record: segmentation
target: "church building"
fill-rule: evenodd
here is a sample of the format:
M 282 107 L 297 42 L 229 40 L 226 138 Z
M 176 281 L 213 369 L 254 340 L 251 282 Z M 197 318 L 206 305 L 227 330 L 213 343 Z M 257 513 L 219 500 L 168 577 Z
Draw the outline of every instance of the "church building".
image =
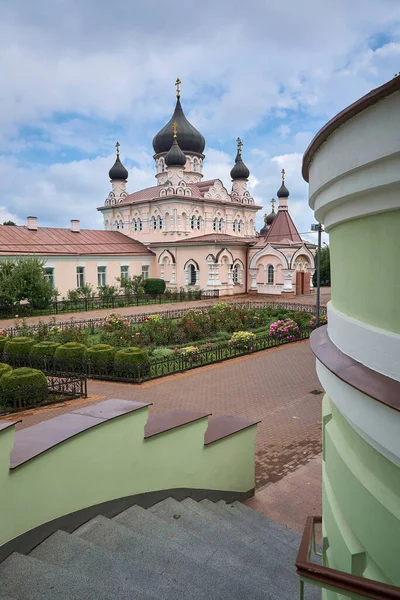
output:
M 276 295 L 308 294 L 312 292 L 315 245 L 302 239 L 290 215 L 288 206 L 289 192 L 285 184 L 285 173 L 282 169 L 282 184 L 278 191 L 277 213 L 272 199 L 272 212 L 264 217 L 264 225 L 258 235 L 255 228 L 256 212 L 262 208 L 256 205 L 248 189 L 249 171 L 243 160 L 241 139 L 237 138 L 237 154 L 230 173 L 231 183 L 227 186 L 218 178 L 203 181 L 205 138 L 186 118 L 180 102 L 180 80 L 176 79 L 176 105 L 171 119 L 153 138 L 156 186 L 132 192 L 128 190 L 128 172 L 121 162 L 118 142 L 115 162 L 109 172 L 111 190 L 103 205 L 97 209 L 103 214 L 104 230 L 83 230 L 76 219 L 71 220 L 71 227 L 66 229 L 39 227 L 36 217 L 28 217 L 27 226 L 0 226 L 0 257 L 37 255 L 45 261 L 46 275 L 62 297 L 71 289 L 88 284 L 94 286 L 115 285 L 117 277 L 138 275 L 163 278 L 170 289 L 188 289 L 219 290 L 220 296 L 246 293 Z

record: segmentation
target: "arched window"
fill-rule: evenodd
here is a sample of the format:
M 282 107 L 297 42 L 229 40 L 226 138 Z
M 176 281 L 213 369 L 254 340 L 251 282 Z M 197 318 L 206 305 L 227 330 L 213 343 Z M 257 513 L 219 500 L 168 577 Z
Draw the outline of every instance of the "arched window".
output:
M 189 267 L 189 282 L 188 280 L 189 285 L 196 285 L 197 280 L 197 276 L 195 266 L 192 264 L 190 264 Z
M 217 231 L 218 225 L 218 220 L 219 219 L 215 218 L 213 220 L 213 230 L 216 231 Z
M 202 226 L 202 219 L 200 215 L 197 219 L 197 229 L 200 230 Z
M 165 170 L 165 165 L 164 158 L 160 158 L 159 165 L 160 163 L 160 170 L 161 172 L 165 172 L 166 168 Z
M 236 264 L 233 268 L 232 278 L 233 280 L 234 285 L 235 285 L 239 284 L 240 280 L 240 268 L 238 264 Z
M 160 229 L 161 230 L 163 226 L 162 217 L 159 215 L 157 218 L 157 225 L 158 229 Z
M 142 219 L 139 218 L 137 221 L 138 225 L 138 230 L 141 231 L 143 230 L 143 224 Z
M 155 217 L 153 216 L 151 219 L 151 228 L 154 230 L 158 229 L 157 228 L 157 222 Z
M 193 231 L 196 227 L 196 221 L 197 221 L 195 216 L 193 215 L 191 218 L 191 228 Z
M 233 232 L 236 232 L 237 221 L 235 219 L 232 224 L 232 228 Z
M 196 172 L 198 171 L 198 162 L 197 158 L 194 158 L 193 161 L 193 171 Z
M 243 230 L 243 225 L 244 225 L 242 220 L 240 220 L 238 224 L 238 232 L 242 232 Z
M 218 223 L 218 231 L 221 232 L 223 231 L 223 219 L 221 218 Z
M 270 284 L 274 284 L 274 267 L 271 265 L 269 265 L 267 269 L 267 283 Z

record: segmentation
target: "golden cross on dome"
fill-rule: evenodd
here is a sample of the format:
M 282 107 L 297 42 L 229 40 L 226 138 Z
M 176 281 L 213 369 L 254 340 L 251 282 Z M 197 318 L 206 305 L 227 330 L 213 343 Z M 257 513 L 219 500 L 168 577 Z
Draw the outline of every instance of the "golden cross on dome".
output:
M 120 143 L 117 141 L 115 145 L 116 149 L 117 157 L 119 157 L 119 151 Z
M 176 138 L 177 136 L 177 131 L 178 125 L 176 121 L 175 121 L 172 126 L 173 132 L 173 137 Z
M 239 154 L 241 155 L 243 143 L 240 138 L 239 136 L 237 139 L 237 149 Z
M 284 167 L 281 172 L 282 176 L 282 184 L 284 184 L 285 176 L 285 172 Z
M 176 89 L 176 97 L 179 98 L 180 98 L 180 88 L 181 80 L 178 78 L 177 78 L 175 83 Z
M 275 200 L 273 197 L 271 200 L 272 210 L 273 213 L 274 211 L 275 204 Z

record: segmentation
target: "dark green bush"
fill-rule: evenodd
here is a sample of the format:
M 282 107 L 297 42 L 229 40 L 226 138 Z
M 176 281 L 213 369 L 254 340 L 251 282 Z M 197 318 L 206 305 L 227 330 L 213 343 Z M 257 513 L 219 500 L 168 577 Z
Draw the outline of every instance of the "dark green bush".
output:
M 152 278 L 150 278 L 144 281 L 144 287 L 145 293 L 152 295 L 164 294 L 166 287 L 166 282 L 162 279 Z
M 56 350 L 54 355 L 56 359 L 69 359 L 77 361 L 82 359 L 85 355 L 87 349 L 86 346 L 77 342 L 69 342 L 59 346 Z
M 85 359 L 89 360 L 93 363 L 113 363 L 116 350 L 115 348 L 107 344 L 96 344 L 86 349 Z
M 150 358 L 146 352 L 137 347 L 130 347 L 118 351 L 115 355 L 114 361 L 116 374 L 120 376 L 127 376 L 131 374 L 134 376 L 142 376 L 148 374 L 150 369 Z
M 30 353 L 31 347 L 35 344 L 35 340 L 31 338 L 27 337 L 17 337 L 9 339 L 5 344 L 4 347 L 4 353 L 11 355 L 29 355 Z
M 33 345 L 30 351 L 30 355 L 33 357 L 53 357 L 57 348 L 61 345 L 60 343 L 48 341 L 44 341 Z
M 44 389 L 47 384 L 47 379 L 43 372 L 38 370 L 27 367 L 23 367 L 2 375 L 0 379 L 0 403 L 6 406 L 12 403 L 15 405 L 16 397 L 16 390 L 19 388 L 24 391 L 21 394 L 21 400 L 25 406 L 38 401 L 45 399 L 46 394 Z
M 4 363 L 0 363 L 0 379 L 4 374 L 9 373 L 12 371 L 12 367 L 9 365 Z
M 0 335 L 0 353 L 4 351 L 4 347 L 9 338 L 8 337 L 4 335 Z

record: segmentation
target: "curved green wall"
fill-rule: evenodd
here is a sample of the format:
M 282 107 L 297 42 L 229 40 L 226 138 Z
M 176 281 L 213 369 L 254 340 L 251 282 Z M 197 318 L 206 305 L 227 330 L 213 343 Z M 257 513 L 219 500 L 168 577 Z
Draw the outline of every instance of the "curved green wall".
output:
M 332 303 L 337 309 L 357 319 L 392 332 L 400 333 L 400 210 L 394 210 L 345 222 L 330 228 Z
M 324 442 L 323 490 L 324 565 L 390 584 L 400 586 L 399 551 L 400 529 L 400 469 L 378 452 L 359 435 L 342 415 L 329 397 L 325 394 L 323 402 Z M 324 591 L 324 597 L 331 600 L 343 597 L 329 591 Z

